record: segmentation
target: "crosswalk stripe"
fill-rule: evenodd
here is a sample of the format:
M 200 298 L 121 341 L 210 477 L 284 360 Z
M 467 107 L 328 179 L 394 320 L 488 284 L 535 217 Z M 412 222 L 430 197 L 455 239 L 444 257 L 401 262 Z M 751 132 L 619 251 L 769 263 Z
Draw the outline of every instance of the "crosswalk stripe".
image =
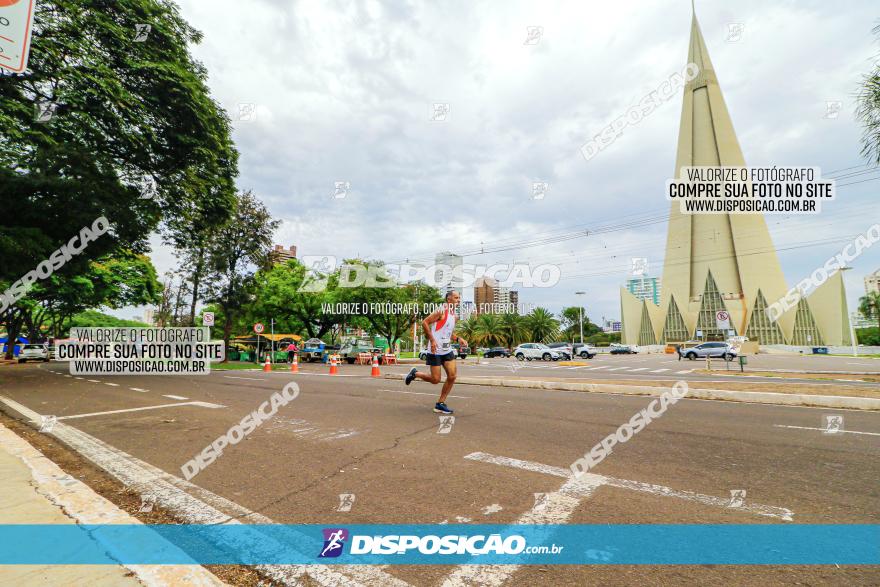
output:
M 694 370 L 691 369 L 689 370 L 684 370 L 675 372 L 678 374 L 683 374 L 690 373 Z
M 663 368 L 662 369 L 658 369 L 650 371 L 652 373 L 658 373 L 662 372 L 669 371 L 669 369 Z
M 599 367 L 595 367 L 591 368 L 591 370 L 595 370 L 606 369 L 609 367 L 607 366 L 597 366 Z
M 634 368 L 636 369 L 632 369 L 632 371 L 641 371 L 648 370 L 648 368 Z
M 610 371 L 614 371 L 624 369 L 630 369 L 627 367 L 616 367 L 608 369 Z

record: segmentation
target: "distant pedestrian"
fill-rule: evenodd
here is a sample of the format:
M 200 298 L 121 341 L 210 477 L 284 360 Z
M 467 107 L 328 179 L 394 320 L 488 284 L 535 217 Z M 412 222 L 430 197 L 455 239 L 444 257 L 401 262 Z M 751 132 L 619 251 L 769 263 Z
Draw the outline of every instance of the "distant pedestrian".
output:
M 287 351 L 288 363 L 293 363 L 294 357 L 298 351 L 296 344 L 292 342 L 287 346 Z
M 678 345 L 676 345 L 676 352 L 678 355 L 678 360 L 681 361 L 682 359 L 682 345 L 680 344 Z

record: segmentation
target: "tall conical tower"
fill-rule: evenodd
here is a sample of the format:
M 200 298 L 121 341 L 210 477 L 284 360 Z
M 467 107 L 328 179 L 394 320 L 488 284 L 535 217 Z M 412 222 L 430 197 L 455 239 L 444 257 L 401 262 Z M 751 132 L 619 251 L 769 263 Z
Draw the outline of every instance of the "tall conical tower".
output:
M 782 297 L 788 289 L 763 214 L 681 214 L 678 202 L 672 202 L 662 281 L 661 306 L 639 300 L 621 288 L 621 308 L 624 322 L 622 340 L 636 345 L 689 340 L 699 329 L 704 339 L 724 339 L 728 335 L 716 327 L 716 312 L 724 309 L 729 313 L 731 330 L 765 344 L 783 344 L 793 337 L 796 311 L 785 312 L 776 323 L 768 319 L 765 308 Z M 687 84 L 684 90 L 674 176 L 679 179 L 682 166 L 746 166 L 745 161 L 695 14 L 692 19 L 688 60 L 699 68 L 699 74 Z

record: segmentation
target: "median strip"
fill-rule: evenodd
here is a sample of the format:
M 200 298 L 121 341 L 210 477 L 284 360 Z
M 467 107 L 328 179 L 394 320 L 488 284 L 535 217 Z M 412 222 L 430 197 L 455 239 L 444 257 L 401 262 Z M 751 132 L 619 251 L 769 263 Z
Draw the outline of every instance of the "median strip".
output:
M 751 403 L 844 409 L 873 410 L 880 411 L 880 399 L 863 397 L 817 395 L 805 394 L 692 388 L 688 394 L 688 399 L 716 400 Z M 660 396 L 666 388 L 662 387 L 618 384 L 552 381 L 546 381 L 530 379 L 509 379 L 494 377 L 459 377 L 455 380 L 457 384 L 548 390 L 648 396 Z M 403 375 L 391 373 L 385 375 L 386 379 L 404 379 Z

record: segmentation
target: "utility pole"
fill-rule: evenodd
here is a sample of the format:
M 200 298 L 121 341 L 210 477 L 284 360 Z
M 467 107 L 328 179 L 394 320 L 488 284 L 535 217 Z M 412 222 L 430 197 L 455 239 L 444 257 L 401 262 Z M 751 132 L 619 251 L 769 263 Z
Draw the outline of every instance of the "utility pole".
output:
M 579 315 L 580 337 L 580 343 L 583 344 L 583 309 L 582 305 L 579 305 Z M 587 294 L 585 291 L 579 291 L 574 293 L 579 296 Z

